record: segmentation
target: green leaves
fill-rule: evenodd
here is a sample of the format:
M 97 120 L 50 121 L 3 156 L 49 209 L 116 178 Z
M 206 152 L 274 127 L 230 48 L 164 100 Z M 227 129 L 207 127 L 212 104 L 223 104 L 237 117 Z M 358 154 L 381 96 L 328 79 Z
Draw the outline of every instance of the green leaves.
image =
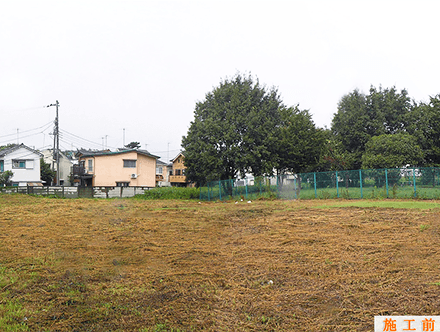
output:
M 314 168 L 318 164 L 325 141 L 325 137 L 323 131 L 316 128 L 311 118 L 311 116 L 307 110 L 300 111 L 297 106 L 293 108 L 282 108 L 280 111 L 282 121 L 279 130 L 279 140 L 274 144 L 278 145 L 277 157 L 279 173 L 287 171 L 297 173 L 302 172 L 306 172 Z
M 50 164 L 46 163 L 43 158 L 40 158 L 40 177 L 43 182 L 47 185 L 50 185 L 55 177 L 56 176 L 56 172 L 52 170 L 51 169 Z
M 187 175 L 191 181 L 202 184 L 206 181 L 231 179 L 240 174 L 251 173 L 256 176 L 273 174 L 274 169 L 280 164 L 279 156 L 280 150 L 278 144 L 280 136 L 279 130 L 282 122 L 280 110 L 283 106 L 280 98 L 275 88 L 268 89 L 250 76 L 243 76 L 238 74 L 232 78 L 225 80 L 205 96 L 205 100 L 197 103 L 194 114 L 194 120 L 191 124 L 187 134 L 182 140 L 182 145 L 185 150 L 185 163 L 187 167 Z
M 1 172 L 0 175 L 0 186 L 2 186 L 6 185 L 6 186 L 10 185 L 10 181 L 13 176 L 14 175 L 12 171 L 8 170 L 7 171 Z
M 399 133 L 397 134 L 391 134 L 372 137 L 366 146 L 366 149 L 362 157 L 362 166 L 364 169 L 381 168 L 393 168 L 406 166 L 408 164 L 413 166 L 417 166 L 421 164 L 424 156 L 422 150 L 419 145 L 417 145 L 415 138 L 407 133 Z
M 332 123 L 332 132 L 336 139 L 348 153 L 360 156 L 365 150 L 365 146 L 371 137 L 387 134 L 394 134 L 405 131 L 407 118 L 412 109 L 411 101 L 406 90 L 398 92 L 395 87 L 384 89 L 371 86 L 369 94 L 365 95 L 356 90 L 342 97 L 338 105 L 338 111 L 334 116 Z M 360 158 L 355 158 L 351 168 L 358 169 L 362 166 Z

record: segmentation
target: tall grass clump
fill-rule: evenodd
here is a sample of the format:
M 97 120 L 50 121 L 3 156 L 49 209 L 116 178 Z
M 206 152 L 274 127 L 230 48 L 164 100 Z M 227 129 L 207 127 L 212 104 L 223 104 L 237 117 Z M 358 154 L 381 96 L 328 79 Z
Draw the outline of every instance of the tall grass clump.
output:
M 133 197 L 137 199 L 155 200 L 178 199 L 182 199 L 186 200 L 193 199 L 199 199 L 200 192 L 198 188 L 182 187 L 158 187 L 145 191 L 144 194 L 140 194 Z

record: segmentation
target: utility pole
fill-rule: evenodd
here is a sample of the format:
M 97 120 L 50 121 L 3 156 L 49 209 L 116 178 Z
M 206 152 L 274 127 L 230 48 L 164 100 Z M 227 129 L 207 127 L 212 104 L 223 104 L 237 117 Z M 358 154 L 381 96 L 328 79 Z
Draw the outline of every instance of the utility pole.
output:
M 54 172 L 55 170 L 55 161 L 57 166 L 56 169 L 56 181 L 55 185 L 58 186 L 60 185 L 60 180 L 59 159 L 60 156 L 59 151 L 59 122 L 58 113 L 59 103 L 57 99 L 55 104 L 46 105 L 48 106 L 46 107 L 56 106 L 56 117 L 54 123 L 55 124 L 54 131 L 54 138 L 53 159 L 52 168 Z

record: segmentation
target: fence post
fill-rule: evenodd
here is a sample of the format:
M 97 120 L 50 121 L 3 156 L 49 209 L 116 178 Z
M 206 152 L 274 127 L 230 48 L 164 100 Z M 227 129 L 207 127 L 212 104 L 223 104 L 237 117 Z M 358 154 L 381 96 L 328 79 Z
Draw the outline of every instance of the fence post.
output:
M 339 198 L 339 193 L 338 178 L 338 171 L 336 171 L 335 175 L 336 173 L 336 184 L 337 194 L 337 198 Z
M 389 191 L 388 182 L 387 169 L 385 169 L 385 173 L 386 187 L 386 193 L 388 199 L 389 197 Z
M 314 186 L 315 196 L 315 200 L 317 197 L 317 191 L 316 176 L 316 172 L 314 172 Z
M 414 193 L 414 197 L 417 197 L 416 186 L 416 182 L 415 171 L 415 167 L 413 167 L 413 179 Z
M 219 179 L 219 199 L 221 200 L 222 199 L 221 196 L 221 182 Z
M 363 194 L 362 179 L 362 172 L 360 169 L 359 171 L 360 187 L 361 195 L 361 199 L 363 198 Z

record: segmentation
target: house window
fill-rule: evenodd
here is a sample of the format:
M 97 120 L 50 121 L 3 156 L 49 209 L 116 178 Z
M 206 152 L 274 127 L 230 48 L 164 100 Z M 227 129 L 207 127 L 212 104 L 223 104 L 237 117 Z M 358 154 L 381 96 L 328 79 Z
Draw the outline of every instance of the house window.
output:
M 127 187 L 129 186 L 129 182 L 116 182 L 116 186 L 119 187 Z
M 90 159 L 88 161 L 88 170 L 89 172 L 93 172 L 93 161 L 94 160 Z
M 0 172 L 4 172 L 4 161 L 2 160 L 0 160 Z
M 180 169 L 176 169 L 175 171 L 175 175 L 178 176 L 182 175 L 181 174 L 181 170 Z
M 163 174 L 163 168 L 161 167 L 157 167 L 156 170 L 156 174 Z
M 12 168 L 15 169 L 25 169 L 26 167 L 26 161 L 24 160 L 12 160 Z
M 123 167 L 126 168 L 136 168 L 136 160 L 123 160 Z

